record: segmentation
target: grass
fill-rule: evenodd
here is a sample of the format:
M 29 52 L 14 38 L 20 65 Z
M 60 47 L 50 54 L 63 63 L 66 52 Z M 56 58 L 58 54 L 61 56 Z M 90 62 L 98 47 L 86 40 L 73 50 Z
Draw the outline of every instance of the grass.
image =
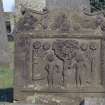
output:
M 13 87 L 13 70 L 12 70 L 8 67 L 0 67 L 0 88 L 2 89 L 6 88 L 10 88 Z
M 0 67 L 0 89 L 11 88 L 13 87 L 13 76 L 14 62 L 14 42 L 8 42 L 9 51 L 10 59 L 10 64 L 9 65 L 1 66 Z
M 0 68 L 0 102 L 12 102 L 13 100 L 13 77 L 14 63 L 14 42 L 10 42 L 8 43 L 10 55 L 10 64 L 8 65 L 1 65 Z

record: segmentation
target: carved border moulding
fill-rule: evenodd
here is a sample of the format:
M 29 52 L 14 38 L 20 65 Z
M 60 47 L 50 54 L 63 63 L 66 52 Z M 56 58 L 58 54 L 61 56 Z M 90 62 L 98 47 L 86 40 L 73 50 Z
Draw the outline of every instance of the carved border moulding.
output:
M 25 8 L 25 9 L 23 17 L 19 20 L 15 31 L 18 32 L 23 32 L 28 33 L 28 32 L 45 31 L 53 33 L 70 33 L 79 34 L 83 33 L 84 36 L 86 36 L 90 34 L 92 34 L 92 36 L 102 36 L 102 32 L 103 34 L 105 30 L 105 20 L 103 15 L 99 15 L 99 17 L 97 13 L 95 14 L 87 13 L 84 8 L 84 10 L 80 12 L 73 12 L 66 9 L 57 9 L 50 11 L 49 12 L 46 8 L 44 11 L 40 12 L 32 10 L 28 8 Z M 104 12 L 100 12 L 99 14 L 103 13 Z
M 32 89 L 34 91 L 50 91 L 54 92 L 55 91 L 64 92 L 68 91 L 77 92 L 88 92 L 86 91 L 93 92 L 97 92 L 104 91 L 104 89 L 101 83 L 102 83 L 101 76 L 101 68 L 100 64 L 101 64 L 100 54 L 101 48 L 101 44 L 100 46 L 101 40 L 99 39 L 86 39 L 62 38 L 52 38 L 54 39 L 48 38 L 50 39 L 33 39 L 31 40 L 30 55 L 30 67 L 29 71 L 31 72 L 30 75 L 31 85 L 30 84 L 25 87 L 25 89 Z
M 32 99 L 30 95 L 29 98 L 31 98 L 30 101 L 27 97 L 26 101 L 27 103 L 27 101 L 31 103 L 33 102 L 33 103 L 37 104 L 41 105 L 39 104 L 46 105 L 59 105 L 57 104 L 62 105 L 79 105 L 81 102 L 82 100 L 83 99 L 78 96 L 75 96 L 71 97 L 73 96 L 69 96 L 66 94 L 61 94 L 63 93 L 55 94 L 57 93 L 53 94 L 47 93 L 46 94 L 42 93 L 36 93 L 32 96 L 34 97 Z

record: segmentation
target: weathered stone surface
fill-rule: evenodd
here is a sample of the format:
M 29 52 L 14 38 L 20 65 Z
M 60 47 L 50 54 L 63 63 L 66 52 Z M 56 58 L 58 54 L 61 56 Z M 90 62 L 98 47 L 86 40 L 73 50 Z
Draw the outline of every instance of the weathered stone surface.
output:
M 0 103 L 0 105 L 38 105 L 36 104 L 25 104 L 23 103 L 24 104 L 20 103 L 16 104 L 18 103 Z
M 43 7 L 44 9 L 46 4 L 45 1 L 45 0 L 15 0 L 16 2 L 16 13 L 17 21 L 19 17 L 20 18 L 22 14 L 22 11 L 24 6 L 31 9 L 35 10 L 42 11 Z
M 51 38 L 46 39 L 46 38 L 40 39 L 42 38 L 35 38 L 34 34 L 29 36 L 25 34 L 21 34 L 23 35 L 21 38 L 19 34 L 16 43 L 16 58 L 15 65 L 16 69 L 15 82 L 15 96 L 16 100 L 26 100 L 26 102 L 28 102 L 27 100 L 31 100 L 30 97 L 34 96 L 35 93 L 40 92 L 45 92 L 57 93 L 64 92 L 64 93 L 68 92 L 72 93 L 73 92 L 78 94 L 78 96 L 82 101 L 84 96 L 86 95 L 80 96 L 82 95 L 79 96 L 78 92 L 83 93 L 81 92 L 87 93 L 91 93 L 91 94 L 87 94 L 87 96 L 92 96 L 90 95 L 92 94 L 96 96 L 99 95 L 99 96 L 104 95 L 104 88 L 102 84 L 100 83 L 104 82 L 102 80 L 101 64 L 100 66 L 101 61 L 100 57 L 101 45 L 100 46 L 101 41 L 101 37 L 97 39 L 90 39 L 93 37 L 88 37 L 89 39 L 86 38 L 78 39 L 78 37 L 59 38 L 53 37 L 53 39 Z M 72 94 L 70 94 L 70 95 L 72 99 Z M 24 94 L 26 95 L 21 95 Z
M 85 104 L 83 105 L 105 105 L 105 99 L 103 98 L 85 98 Z
M 17 32 L 15 40 L 16 45 L 15 54 L 15 67 L 14 100 L 16 101 L 30 103 L 42 104 L 53 105 L 78 105 L 87 97 L 105 97 L 105 82 L 104 75 L 105 69 L 104 58 L 105 56 L 103 48 L 104 48 L 104 37 L 102 33 L 105 32 L 101 28 L 100 24 L 96 24 L 97 22 L 95 16 L 91 17 L 84 15 L 86 14 L 80 13 L 75 12 L 73 13 L 68 10 L 64 9 L 59 10 L 59 9 L 52 11 L 37 12 L 29 9 L 25 14 L 22 20 L 18 23 L 17 28 Z
M 88 0 L 46 0 L 46 5 L 49 10 L 58 9 L 64 8 L 65 9 L 69 9 L 74 11 L 77 10 L 75 11 L 80 11 L 84 8 L 88 8 L 89 10 L 90 6 L 90 1 Z
M 29 9 L 26 8 L 26 11 L 23 17 L 18 23 L 17 26 L 17 31 L 19 32 L 24 31 L 24 32 L 28 31 L 26 32 L 39 31 L 44 31 L 49 32 L 50 30 L 50 33 L 55 34 L 55 31 L 57 34 L 64 33 L 71 33 L 76 35 L 77 34 L 81 34 L 83 33 L 85 35 L 91 35 L 91 33 L 94 33 L 94 35 L 100 35 L 100 37 L 103 31 L 104 33 L 104 25 L 105 19 L 103 17 L 93 16 L 88 16 L 84 14 L 84 12 L 79 13 L 77 12 L 69 12 L 71 11 L 64 9 L 60 9 L 62 10 L 57 9 L 53 11 L 49 12 L 50 11 L 39 12 Z
M 65 38 L 59 39 L 61 38 L 57 39 L 52 38 L 54 39 L 38 39 L 40 40 L 35 39 L 31 41 L 31 46 L 30 53 L 32 56 L 32 65 L 30 65 L 32 69 L 30 72 L 32 75 L 31 79 L 34 81 L 35 81 L 34 86 L 35 90 L 42 90 L 48 88 L 56 88 L 56 92 L 57 90 L 57 88 L 62 90 L 62 88 L 64 88 L 63 90 L 68 90 L 73 87 L 78 88 L 78 86 L 81 87 L 94 87 L 101 84 L 101 80 L 100 73 L 98 70 L 100 69 L 100 49 L 100 40 L 92 40 L 90 41 L 85 39 L 79 40 L 75 38 L 76 39 L 63 39 Z

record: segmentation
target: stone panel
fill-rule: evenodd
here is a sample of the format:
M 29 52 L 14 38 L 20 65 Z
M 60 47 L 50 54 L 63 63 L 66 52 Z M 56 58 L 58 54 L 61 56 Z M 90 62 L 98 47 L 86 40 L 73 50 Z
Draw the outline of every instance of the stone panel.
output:
M 94 87 L 101 84 L 101 71 L 99 71 L 100 69 L 100 40 L 88 40 L 82 39 L 84 40 L 76 39 L 63 39 L 57 38 L 59 39 L 34 39 L 30 42 L 32 43 L 31 46 L 32 50 L 30 50 L 31 52 L 32 57 L 31 59 L 32 65 L 30 70 L 32 70 L 32 78 L 31 78 L 35 85 L 35 88 L 39 90 L 41 89 L 52 88 L 68 89 L 72 88 L 85 87 Z
M 102 64 L 101 56 L 102 58 L 101 52 L 102 54 L 101 47 L 102 49 L 101 42 L 101 37 L 99 38 L 89 38 L 85 37 L 77 38 L 79 37 L 58 38 L 54 37 L 50 38 L 35 38 L 34 34 L 30 35 L 26 34 L 28 35 L 23 34 L 23 36 L 19 35 L 16 39 L 19 39 L 17 40 L 16 41 L 16 54 L 15 56 L 16 60 L 15 65 L 16 69 L 15 78 L 15 91 L 14 89 L 15 95 L 15 99 L 20 101 L 30 99 L 29 96 L 34 96 L 38 92 L 45 93 L 43 94 L 50 93 L 72 93 L 74 93 L 69 95 L 71 96 L 75 93 L 78 94 L 78 97 L 84 99 L 85 95 L 82 96 L 77 93 L 88 93 L 93 94 L 93 96 L 96 96 L 92 93 L 97 93 L 101 94 L 98 96 L 104 96 L 104 90 L 105 92 L 104 85 L 104 81 L 102 78 L 102 69 L 101 62 Z M 88 94 L 88 96 L 92 96 L 91 95 Z

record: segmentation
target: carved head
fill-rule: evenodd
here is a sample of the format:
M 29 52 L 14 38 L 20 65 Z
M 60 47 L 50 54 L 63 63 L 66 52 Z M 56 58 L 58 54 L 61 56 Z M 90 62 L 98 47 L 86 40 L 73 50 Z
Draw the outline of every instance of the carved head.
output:
M 33 48 L 36 49 L 40 49 L 41 45 L 41 42 L 37 41 L 33 43 Z
M 83 56 L 82 55 L 78 55 L 77 57 L 76 55 L 76 59 L 77 63 L 82 62 L 84 62 Z
M 92 51 L 97 50 L 97 48 L 96 43 L 92 42 L 91 42 L 89 46 L 89 47 Z
M 83 51 L 87 51 L 88 47 L 88 44 L 84 43 L 83 42 L 80 46 L 81 50 Z
M 47 55 L 47 59 L 49 62 L 53 62 L 54 60 L 54 55 L 52 53 Z

